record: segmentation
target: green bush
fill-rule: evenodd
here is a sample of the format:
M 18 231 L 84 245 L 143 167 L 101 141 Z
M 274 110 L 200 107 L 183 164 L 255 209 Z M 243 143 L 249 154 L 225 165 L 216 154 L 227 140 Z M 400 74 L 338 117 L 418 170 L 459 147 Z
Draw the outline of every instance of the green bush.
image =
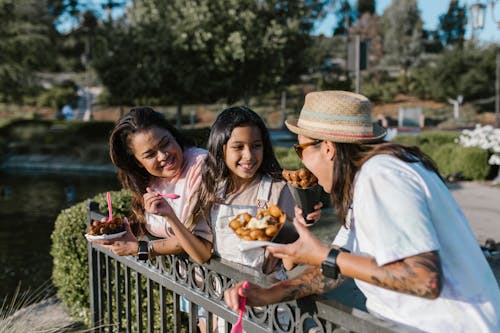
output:
M 55 87 L 45 91 L 40 94 L 37 98 L 36 102 L 37 106 L 42 107 L 46 107 L 59 108 L 68 103 L 72 103 L 76 97 L 75 91 L 73 87 L 62 86 L 60 87 Z
M 427 145 L 426 148 L 421 150 L 428 155 L 435 163 L 439 170 L 440 174 L 445 177 L 451 174 L 459 172 L 455 168 L 453 161 L 455 155 L 457 150 L 457 144 L 448 143 L 443 145 Z
M 417 135 L 399 135 L 394 138 L 392 142 L 418 147 L 434 161 L 440 172 L 443 177 L 454 174 L 461 174 L 464 179 L 471 180 L 483 180 L 492 174 L 492 167 L 488 163 L 489 153 L 482 149 L 474 147 L 466 148 L 459 145 L 454 141 L 461 135 L 457 132 L 449 131 L 427 131 Z
M 487 151 L 477 147 L 459 147 L 458 145 L 456 146 L 460 148 L 455 149 L 452 164 L 456 172 L 461 172 L 465 179 L 476 180 L 482 180 L 486 179 L 489 174 L 492 167 L 488 164 L 489 154 Z
M 17 119 L 9 122 L 0 128 L 0 136 L 1 136 L 10 141 L 21 141 L 31 143 L 44 142 L 45 136 L 53 122 L 48 121 L 29 119 Z
M 428 142 L 429 143 L 435 145 L 439 145 L 451 143 L 454 143 L 457 138 L 459 137 L 460 133 L 452 131 L 423 131 L 419 136 L 420 143 Z
M 288 169 L 295 170 L 304 167 L 302 163 L 295 152 L 293 148 L 279 147 L 275 147 L 274 149 L 275 155 L 278 161 L 283 169 Z
M 398 135 L 392 139 L 391 142 L 396 143 L 403 144 L 409 146 L 418 146 L 420 142 L 419 141 L 419 136 L 415 135 Z
M 52 279 L 54 284 L 58 289 L 57 293 L 59 297 L 71 310 L 73 315 L 88 323 L 90 322 L 89 284 L 87 252 L 87 242 L 84 236 L 86 227 L 88 201 L 84 201 L 62 211 L 57 218 L 55 222 L 54 230 L 51 236 L 52 242 L 51 254 L 53 258 L 53 268 Z M 130 199 L 130 195 L 127 191 L 123 190 L 118 192 L 111 192 L 114 215 L 129 216 Z M 89 200 L 99 202 L 100 211 L 107 212 L 106 196 L 104 192 Z

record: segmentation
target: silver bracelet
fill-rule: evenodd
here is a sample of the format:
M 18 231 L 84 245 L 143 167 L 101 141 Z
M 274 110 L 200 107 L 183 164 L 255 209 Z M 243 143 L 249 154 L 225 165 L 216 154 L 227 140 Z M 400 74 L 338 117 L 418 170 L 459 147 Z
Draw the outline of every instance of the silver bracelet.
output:
M 150 258 L 154 256 L 154 253 L 153 242 L 151 239 L 148 243 L 148 253 Z

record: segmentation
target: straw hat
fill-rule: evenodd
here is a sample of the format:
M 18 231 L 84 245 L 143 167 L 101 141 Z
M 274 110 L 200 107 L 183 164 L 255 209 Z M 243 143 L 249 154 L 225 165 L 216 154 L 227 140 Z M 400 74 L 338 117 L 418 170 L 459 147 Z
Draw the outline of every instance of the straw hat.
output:
M 315 139 L 326 140 L 334 142 L 349 143 L 366 143 L 380 141 L 386 134 L 386 129 L 377 124 L 372 122 L 370 101 L 363 95 L 345 91 L 322 91 L 308 93 L 305 98 L 305 101 L 298 120 L 287 120 L 285 124 L 291 132 Z

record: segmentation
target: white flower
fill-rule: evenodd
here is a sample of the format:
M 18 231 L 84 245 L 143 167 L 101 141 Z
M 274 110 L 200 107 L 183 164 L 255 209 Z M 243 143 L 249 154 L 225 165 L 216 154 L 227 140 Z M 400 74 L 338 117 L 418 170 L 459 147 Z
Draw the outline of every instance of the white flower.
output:
M 477 124 L 474 130 L 463 130 L 460 136 L 455 142 L 465 147 L 478 147 L 488 151 L 492 154 L 489 160 L 489 165 L 500 165 L 500 129 L 496 129 L 490 125 L 482 126 Z
M 489 161 L 488 161 L 490 165 L 500 165 L 500 155 L 496 155 L 494 154 L 490 157 Z

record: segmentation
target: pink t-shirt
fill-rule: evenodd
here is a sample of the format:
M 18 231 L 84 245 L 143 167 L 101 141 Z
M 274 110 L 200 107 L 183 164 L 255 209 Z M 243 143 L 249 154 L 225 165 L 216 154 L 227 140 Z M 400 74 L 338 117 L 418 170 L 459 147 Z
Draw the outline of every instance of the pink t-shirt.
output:
M 150 185 L 152 189 L 161 193 L 176 193 L 181 197 L 174 200 L 165 198 L 171 206 L 174 211 L 181 222 L 185 223 L 191 213 L 192 207 L 190 202 L 190 198 L 195 195 L 201 183 L 201 166 L 205 159 L 206 154 L 206 150 L 195 147 L 190 147 L 184 151 L 184 165 L 182 171 L 176 178 L 169 180 L 162 178 L 155 178 Z M 146 213 L 146 228 L 153 236 L 164 238 L 174 234 L 168 223 L 163 217 L 154 214 Z M 206 221 L 199 221 L 196 225 L 192 233 L 211 242 L 212 240 L 212 232 Z

